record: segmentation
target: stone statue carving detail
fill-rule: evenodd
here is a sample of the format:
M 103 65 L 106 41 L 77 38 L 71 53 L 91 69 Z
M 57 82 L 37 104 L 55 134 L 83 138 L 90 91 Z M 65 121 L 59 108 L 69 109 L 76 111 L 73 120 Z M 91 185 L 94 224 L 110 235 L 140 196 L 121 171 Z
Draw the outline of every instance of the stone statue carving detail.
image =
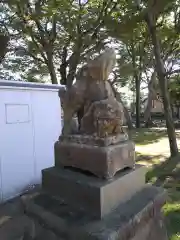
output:
M 59 93 L 63 104 L 64 118 L 64 126 L 61 134 L 65 135 L 72 134 L 71 129 L 72 121 L 74 114 L 76 114 L 79 109 L 83 107 L 84 109 L 84 114 L 81 120 L 78 134 L 80 134 L 97 136 L 102 138 L 108 136 L 115 135 L 122 132 L 123 111 L 122 107 L 116 99 L 113 92 L 112 88 L 107 80 L 116 62 L 116 56 L 114 50 L 110 48 L 108 48 L 101 54 L 95 59 L 90 61 L 84 66 L 78 72 L 75 84 L 67 91 L 63 91 Z

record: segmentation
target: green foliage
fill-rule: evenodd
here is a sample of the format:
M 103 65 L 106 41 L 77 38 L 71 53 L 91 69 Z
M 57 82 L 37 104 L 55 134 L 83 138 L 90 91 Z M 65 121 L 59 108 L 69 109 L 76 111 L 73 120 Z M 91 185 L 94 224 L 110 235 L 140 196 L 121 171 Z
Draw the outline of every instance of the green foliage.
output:
M 32 64 L 27 64 L 33 68 L 38 67 L 40 71 L 45 64 L 49 74 L 50 74 L 52 83 L 58 83 L 59 74 L 64 82 L 69 79 L 72 84 L 75 75 L 77 67 L 83 60 L 86 55 L 90 52 L 104 48 L 105 43 L 104 42 L 107 36 L 106 32 L 102 29 L 105 17 L 109 15 L 116 3 L 112 1 L 96 1 L 90 0 L 84 4 L 79 1 L 66 0 L 62 1 L 47 0 L 33 1 L 26 0 L 20 1 L 8 0 L 5 5 L 0 4 L 0 7 L 6 8 L 6 21 L 9 31 L 13 29 L 16 36 L 11 31 L 12 39 L 12 50 L 15 55 L 15 59 L 22 58 L 21 66 L 24 62 L 23 59 L 27 59 Z M 19 39 L 14 44 L 13 39 Z M 24 79 L 24 70 L 21 73 Z M 4 15 L 0 13 L 0 17 Z M 27 76 L 27 70 L 25 74 Z
M 180 76 L 178 75 L 173 78 L 171 80 L 169 84 L 169 91 L 172 104 L 174 104 L 174 105 L 179 107 L 180 105 Z
M 152 46 L 146 26 L 142 20 L 144 16 L 138 12 L 135 2 L 122 0 L 118 1 L 102 0 L 77 1 L 67 0 L 42 0 L 38 1 L 22 0 L 9 0 L 4 2 L 0 3 L 0 27 L 10 35 L 11 39 L 9 47 L 9 53 L 0 68 L 1 74 L 3 71 L 18 72 L 23 79 L 28 80 L 34 74 L 38 81 L 44 77 L 55 83 L 60 81 L 66 84 L 68 81 L 72 82 L 75 76 L 77 68 L 96 52 L 100 51 L 109 43 L 113 43 L 118 53 L 118 62 L 114 71 L 114 75 L 119 86 L 127 86 L 135 91 L 135 75 L 138 76 L 140 83 L 148 83 L 149 79 L 149 73 L 154 67 L 154 57 L 152 51 Z M 173 6 L 166 1 L 162 4 L 158 6 L 158 35 L 162 41 L 163 56 L 166 62 L 166 68 L 169 73 L 173 68 L 174 64 L 180 64 L 175 60 L 179 58 L 180 50 L 179 52 L 180 41 L 178 31 L 180 24 L 178 1 L 174 1 Z M 148 2 L 148 7 L 155 11 L 151 5 L 151 1 Z M 143 1 L 144 10 L 147 3 L 147 1 Z

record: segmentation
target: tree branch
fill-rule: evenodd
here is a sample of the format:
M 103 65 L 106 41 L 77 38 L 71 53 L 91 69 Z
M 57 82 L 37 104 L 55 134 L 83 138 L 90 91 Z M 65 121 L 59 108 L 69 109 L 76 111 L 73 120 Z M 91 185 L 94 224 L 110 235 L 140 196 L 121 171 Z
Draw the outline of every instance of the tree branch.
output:
M 180 74 L 180 69 L 176 69 L 176 70 L 166 72 L 166 76 L 169 76 L 175 74 Z
M 27 54 L 28 55 L 34 59 L 35 61 L 43 63 L 45 62 L 40 58 L 36 56 L 32 53 L 26 49 L 24 47 L 24 50 Z
M 21 20 L 22 20 L 24 24 L 24 25 L 21 26 L 25 32 L 27 29 L 28 31 L 33 43 L 34 43 L 37 48 L 38 50 L 39 48 L 40 53 L 46 64 L 47 64 L 47 59 L 44 53 L 39 46 L 35 38 L 31 27 L 29 27 L 27 22 L 21 10 L 20 4 L 17 1 L 17 10 L 18 10 L 17 14 L 19 14 L 20 21 Z
M 114 2 L 116 3 L 112 4 L 112 0 L 104 0 L 102 6 L 101 10 L 98 17 L 96 21 L 96 27 L 93 26 L 83 33 L 83 35 L 86 35 L 92 32 L 93 31 L 92 35 L 91 36 L 92 40 L 97 35 L 98 31 L 103 24 L 104 24 L 105 18 L 109 12 L 109 15 L 116 7 L 118 3 L 119 2 Z M 108 13 L 108 10 L 111 6 L 111 9 Z
M 57 34 L 56 28 L 57 22 L 57 16 L 54 14 L 52 17 L 52 27 L 50 36 L 51 40 L 50 39 L 51 43 L 52 44 L 55 42 Z

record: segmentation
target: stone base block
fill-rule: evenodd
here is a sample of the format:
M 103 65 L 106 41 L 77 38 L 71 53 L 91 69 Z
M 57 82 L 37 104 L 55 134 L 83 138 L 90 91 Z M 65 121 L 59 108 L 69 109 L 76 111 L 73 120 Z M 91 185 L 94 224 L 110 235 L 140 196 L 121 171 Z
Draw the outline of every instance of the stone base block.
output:
M 112 145 L 118 144 L 126 141 L 129 139 L 127 134 L 123 133 L 125 134 L 120 134 L 104 137 L 106 138 L 98 137 L 96 135 L 96 137 L 89 135 L 82 135 L 78 134 L 68 135 L 62 135 L 59 137 L 59 141 L 69 143 L 75 143 L 89 145 L 102 147 L 106 147 Z
M 136 165 L 135 170 L 130 169 L 117 173 L 113 179 L 109 180 L 104 180 L 97 178 L 93 176 L 88 176 L 82 173 L 67 169 L 63 169 L 55 167 L 46 169 L 42 171 L 42 187 L 44 191 L 51 195 L 61 199 L 66 203 L 73 206 L 78 209 L 82 209 L 88 214 L 92 215 L 97 218 L 101 218 L 108 214 L 119 205 L 119 204 L 128 200 L 137 192 L 141 190 L 145 185 L 145 178 L 146 168 L 141 166 Z
M 109 179 L 113 177 L 116 172 L 127 167 L 132 168 L 134 167 L 135 157 L 135 149 L 133 141 L 126 141 L 102 147 L 91 144 L 77 143 L 73 141 L 58 141 L 55 145 L 55 166 L 69 166 L 80 169 L 88 171 L 101 178 Z M 110 140 L 113 141 L 113 139 Z
M 43 193 L 32 196 L 27 196 L 23 199 L 26 213 L 36 217 L 45 227 L 45 228 L 53 231 L 60 237 L 71 240 L 148 240 L 168 240 L 166 230 L 161 212 L 161 209 L 166 200 L 166 193 L 160 188 L 150 186 L 146 186 L 143 190 L 134 195 L 130 200 L 125 203 L 118 206 L 116 210 L 101 220 L 95 220 L 91 217 L 80 211 L 74 213 L 74 209 L 63 203 Z M 72 193 L 72 199 L 74 196 Z

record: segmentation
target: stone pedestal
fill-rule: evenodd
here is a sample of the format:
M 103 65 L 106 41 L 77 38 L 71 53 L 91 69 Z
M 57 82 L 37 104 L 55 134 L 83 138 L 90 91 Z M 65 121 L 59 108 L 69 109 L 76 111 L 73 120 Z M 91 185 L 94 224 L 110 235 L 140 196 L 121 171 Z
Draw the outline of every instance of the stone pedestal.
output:
M 45 227 L 56 234 L 59 239 L 82 240 L 167 240 L 166 231 L 163 224 L 163 217 L 161 213 L 161 209 L 166 200 L 166 194 L 163 189 L 150 186 L 145 183 L 145 177 L 146 171 L 145 167 L 134 164 L 134 144 L 123 135 L 112 136 L 103 139 L 86 136 L 75 135 L 71 136 L 61 137 L 55 145 L 55 166 L 42 171 L 42 191 L 34 195 L 25 197 L 24 202 L 26 212 L 40 221 Z
M 136 165 L 135 171 L 131 169 L 118 173 L 112 180 L 104 180 L 97 178 L 93 176 L 88 176 L 83 173 L 72 171 L 74 170 L 63 169 L 55 167 L 43 170 L 42 173 L 42 186 L 45 191 L 68 204 L 78 209 L 80 208 L 88 214 L 92 215 L 100 219 L 112 211 L 120 204 L 130 199 L 135 193 L 140 191 L 145 185 L 145 178 L 146 168 L 141 166 Z
M 89 215 L 79 208 L 74 208 L 70 205 L 51 196 L 43 193 L 37 194 L 33 196 L 26 196 L 23 200 L 25 208 L 25 212 L 33 216 L 43 224 L 45 228 L 51 230 L 60 238 L 57 239 L 82 240 L 155 240 L 168 240 L 161 209 L 165 202 L 166 194 L 162 189 L 150 186 L 146 186 L 139 192 L 133 195 L 131 199 L 121 204 L 113 211 L 101 220 L 94 219 L 91 215 Z M 71 198 L 73 198 L 72 194 Z
M 120 135 L 103 139 L 93 138 L 94 137 L 80 136 L 72 136 L 62 137 L 55 145 L 55 166 L 69 166 L 83 170 L 88 171 L 101 178 L 109 179 L 113 177 L 118 171 L 123 169 L 127 167 L 132 168 L 134 167 L 135 154 L 135 150 L 134 143 L 126 139 L 125 135 Z

